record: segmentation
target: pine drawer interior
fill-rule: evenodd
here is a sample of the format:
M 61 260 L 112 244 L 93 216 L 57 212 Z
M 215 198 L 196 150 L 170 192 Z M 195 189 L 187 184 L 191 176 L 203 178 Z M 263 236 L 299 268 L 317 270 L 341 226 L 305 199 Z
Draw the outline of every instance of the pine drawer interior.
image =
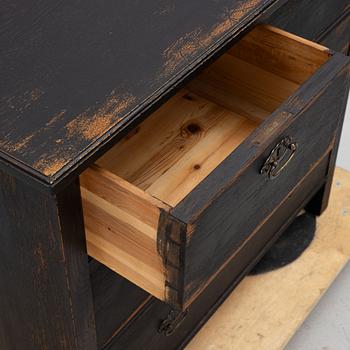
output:
M 165 275 L 163 261 L 157 246 L 157 235 L 161 211 L 170 211 L 230 154 L 275 110 L 331 56 L 326 48 L 269 26 L 258 26 L 191 81 L 181 90 L 97 161 L 95 165 L 81 175 L 82 196 L 88 249 L 90 255 L 160 299 L 166 300 Z

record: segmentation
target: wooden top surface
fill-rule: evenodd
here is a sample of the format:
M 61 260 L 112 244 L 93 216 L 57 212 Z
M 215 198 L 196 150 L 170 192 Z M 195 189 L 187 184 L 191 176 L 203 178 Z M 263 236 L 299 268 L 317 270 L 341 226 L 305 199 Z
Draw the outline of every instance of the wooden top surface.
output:
M 188 345 L 186 350 L 210 350 L 214 349 L 227 350 L 237 349 L 242 350 L 282 350 L 303 322 L 343 268 L 350 261 L 350 242 L 349 238 L 350 216 L 350 172 L 337 168 L 335 172 L 329 205 L 324 214 L 317 219 L 317 228 L 315 237 L 311 244 L 298 259 L 289 265 L 271 272 L 255 276 L 248 276 L 237 287 Z
M 87 160 L 102 146 L 114 139 L 128 125 L 134 122 L 155 102 L 174 87 L 174 83 L 187 76 L 207 58 L 274 3 L 281 3 L 275 0 L 192 0 L 104 1 L 27 1 L 3 2 L 0 6 L 0 99 L 0 156 L 45 182 L 53 183 Z

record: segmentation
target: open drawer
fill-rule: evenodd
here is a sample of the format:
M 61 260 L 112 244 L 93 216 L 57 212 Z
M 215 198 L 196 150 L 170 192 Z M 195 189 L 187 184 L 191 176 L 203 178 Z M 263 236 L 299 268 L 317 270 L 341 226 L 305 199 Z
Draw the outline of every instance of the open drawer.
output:
M 289 195 L 332 150 L 336 132 L 342 119 L 348 88 L 348 58 L 318 45 L 272 27 L 262 25 L 255 28 L 189 83 L 81 175 L 81 185 L 88 254 L 158 298 L 181 308 L 185 308 L 254 235 L 265 220 L 272 215 L 278 206 L 287 200 Z

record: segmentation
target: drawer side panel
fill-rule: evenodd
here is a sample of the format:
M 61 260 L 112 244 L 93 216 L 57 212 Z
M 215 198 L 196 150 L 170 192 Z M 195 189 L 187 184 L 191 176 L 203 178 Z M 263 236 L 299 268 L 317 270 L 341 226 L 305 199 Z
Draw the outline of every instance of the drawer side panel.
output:
M 167 206 L 148 195 L 142 191 L 106 170 L 94 166 L 80 176 L 82 201 L 88 254 L 94 258 L 147 291 L 161 300 L 165 300 L 165 273 L 163 261 L 158 251 L 158 243 L 157 239 L 159 222 L 162 210 L 168 210 Z

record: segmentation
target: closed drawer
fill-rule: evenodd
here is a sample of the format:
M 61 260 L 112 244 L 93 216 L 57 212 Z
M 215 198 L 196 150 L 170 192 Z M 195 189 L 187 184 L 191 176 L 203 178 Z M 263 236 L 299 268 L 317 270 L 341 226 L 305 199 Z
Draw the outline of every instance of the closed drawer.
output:
M 269 26 L 258 26 L 205 70 L 200 73 L 180 91 L 101 158 L 96 164 L 81 175 L 81 184 L 88 253 L 93 257 L 158 298 L 178 307 L 186 308 L 219 272 L 256 233 L 259 226 L 319 164 L 332 148 L 337 127 L 345 105 L 348 86 L 348 58 L 340 54 L 329 52 L 326 48 Z
M 321 44 L 326 46 L 332 49 L 343 53 L 347 55 L 349 51 L 350 33 L 350 7 L 347 12 L 336 22 L 331 26 L 325 32 L 318 40 Z
M 270 16 L 266 21 L 270 24 L 292 33 L 311 40 L 316 41 L 322 33 L 341 17 L 350 8 L 348 0 L 289 0 Z

